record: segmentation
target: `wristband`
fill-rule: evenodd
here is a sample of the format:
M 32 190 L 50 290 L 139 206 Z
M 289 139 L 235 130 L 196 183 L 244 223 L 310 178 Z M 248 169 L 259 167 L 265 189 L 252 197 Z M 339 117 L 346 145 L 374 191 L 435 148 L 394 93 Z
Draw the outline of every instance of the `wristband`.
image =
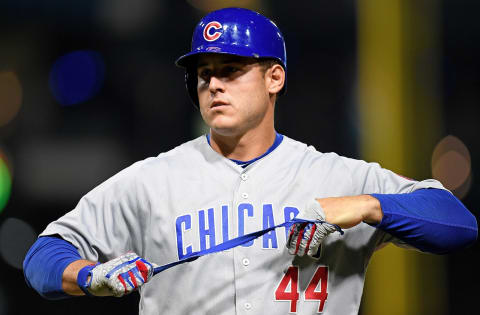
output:
M 88 296 L 93 296 L 88 290 L 91 284 L 92 278 L 91 270 L 96 267 L 99 263 L 95 264 L 91 264 L 84 267 L 78 272 L 77 279 L 77 283 L 80 289 Z M 90 280 L 88 281 L 87 282 L 88 276 L 90 276 Z

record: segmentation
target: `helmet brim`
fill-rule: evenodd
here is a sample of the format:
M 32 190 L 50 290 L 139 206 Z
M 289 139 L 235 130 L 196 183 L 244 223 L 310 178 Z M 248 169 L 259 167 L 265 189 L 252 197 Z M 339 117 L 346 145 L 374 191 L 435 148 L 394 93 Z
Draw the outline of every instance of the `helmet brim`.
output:
M 283 67 L 286 68 L 281 59 L 276 56 L 266 56 L 264 55 L 260 57 L 260 54 L 253 52 L 250 48 L 236 47 L 229 47 L 226 50 L 225 47 L 210 46 L 203 49 L 198 49 L 195 51 L 190 52 L 178 58 L 175 62 L 176 66 L 183 68 L 189 68 L 196 65 L 197 60 L 200 54 L 224 54 L 242 57 L 252 58 L 259 59 L 273 59 L 278 60 Z

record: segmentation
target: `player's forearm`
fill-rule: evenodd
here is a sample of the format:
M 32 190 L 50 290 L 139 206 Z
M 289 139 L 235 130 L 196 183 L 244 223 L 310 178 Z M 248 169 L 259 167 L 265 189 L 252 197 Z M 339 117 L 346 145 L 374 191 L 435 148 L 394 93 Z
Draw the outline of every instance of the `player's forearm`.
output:
M 374 226 L 385 231 L 399 239 L 423 251 L 440 254 L 464 248 L 472 244 L 477 238 L 478 228 L 476 219 L 460 201 L 448 191 L 440 189 L 421 189 L 414 192 L 405 194 L 373 194 L 380 201 L 384 213 L 384 217 L 380 224 Z
M 62 278 L 62 290 L 66 293 L 70 295 L 86 295 L 79 287 L 77 283 L 77 279 L 79 271 L 85 266 L 94 264 L 96 263 L 88 260 L 78 260 L 73 262 L 65 268 Z
M 380 203 L 377 199 L 369 195 L 360 195 L 358 196 L 354 196 L 334 197 L 317 199 L 321 206 L 325 214 L 325 220 L 330 223 L 335 224 L 343 228 L 350 228 L 362 222 L 373 224 L 377 224 L 381 222 L 383 215 Z

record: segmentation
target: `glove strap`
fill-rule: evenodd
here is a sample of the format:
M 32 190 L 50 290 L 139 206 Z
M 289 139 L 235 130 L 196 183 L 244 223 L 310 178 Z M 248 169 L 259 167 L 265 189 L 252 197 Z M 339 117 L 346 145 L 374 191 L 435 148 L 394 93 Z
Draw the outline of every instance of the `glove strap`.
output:
M 161 266 L 154 268 L 153 276 L 157 274 L 176 265 L 196 260 L 198 258 L 205 255 L 230 249 L 240 245 L 244 244 L 257 238 L 277 228 L 282 227 L 286 227 L 290 228 L 291 225 L 297 223 L 317 223 L 328 224 L 342 235 L 345 233 L 338 225 L 328 223 L 324 221 L 320 220 L 309 220 L 303 219 L 295 218 L 291 220 L 274 226 L 272 226 L 262 230 L 240 236 L 226 241 L 204 250 L 197 252 L 193 252 L 186 255 L 180 260 Z
M 91 272 L 99 263 L 95 264 L 88 265 L 82 268 L 79 272 L 77 278 L 77 283 L 80 289 L 88 296 L 94 296 L 88 290 L 91 284 L 92 278 L 92 274 Z M 88 276 L 90 276 L 90 280 L 88 281 L 87 282 Z

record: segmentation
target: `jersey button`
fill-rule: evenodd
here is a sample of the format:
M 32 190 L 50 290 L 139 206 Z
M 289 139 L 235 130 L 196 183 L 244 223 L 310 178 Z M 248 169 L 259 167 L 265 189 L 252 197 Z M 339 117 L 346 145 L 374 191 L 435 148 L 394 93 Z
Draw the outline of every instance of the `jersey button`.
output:
M 248 197 L 248 194 L 246 193 L 242 193 L 242 197 L 245 199 L 249 198 Z
M 250 310 L 252 307 L 251 303 L 247 302 L 244 304 L 244 306 L 246 310 Z
M 248 266 L 250 262 L 248 258 L 244 258 L 242 261 L 242 262 L 244 266 Z
M 243 181 L 246 181 L 248 179 L 248 175 L 244 173 L 240 175 L 242 176 L 241 177 Z

